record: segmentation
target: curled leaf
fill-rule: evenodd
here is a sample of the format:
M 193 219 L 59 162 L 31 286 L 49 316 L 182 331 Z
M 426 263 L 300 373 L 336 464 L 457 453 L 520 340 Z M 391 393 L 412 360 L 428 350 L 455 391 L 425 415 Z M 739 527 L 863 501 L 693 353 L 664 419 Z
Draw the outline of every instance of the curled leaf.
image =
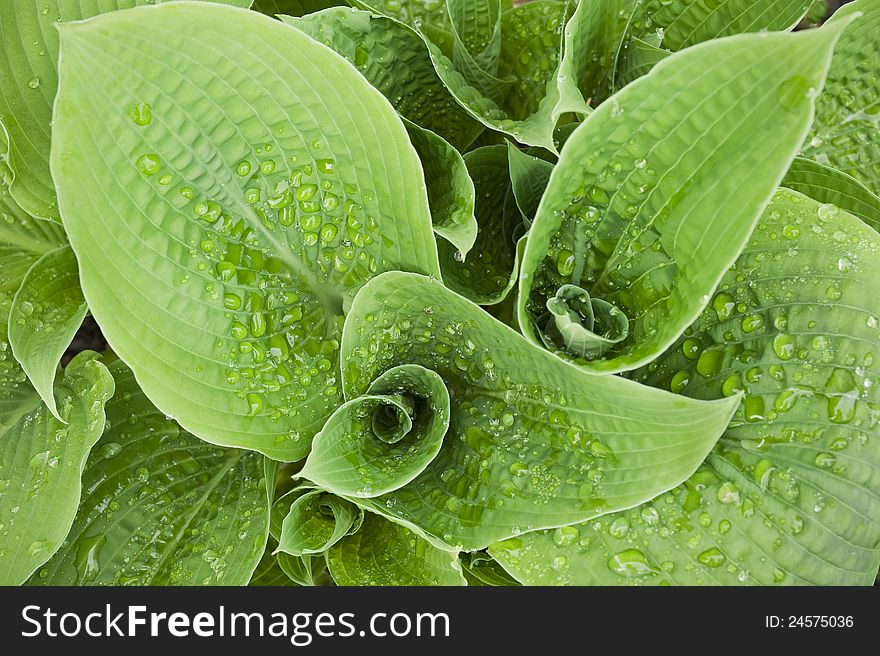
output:
M 574 285 L 562 285 L 556 295 L 547 301 L 548 316 L 538 322 L 546 325 L 540 336 L 549 349 L 560 349 L 576 357 L 587 361 L 600 357 L 609 349 L 627 337 L 629 329 L 629 323 L 625 314 L 615 306 L 601 299 L 592 299 L 587 291 Z
M 442 378 L 435 372 L 417 365 L 400 365 L 383 373 L 374 380 L 365 394 L 343 404 L 328 420 L 324 428 L 314 439 L 312 449 L 299 476 L 339 495 L 366 498 L 377 497 L 406 485 L 422 472 L 437 455 L 449 427 L 450 415 L 449 393 Z

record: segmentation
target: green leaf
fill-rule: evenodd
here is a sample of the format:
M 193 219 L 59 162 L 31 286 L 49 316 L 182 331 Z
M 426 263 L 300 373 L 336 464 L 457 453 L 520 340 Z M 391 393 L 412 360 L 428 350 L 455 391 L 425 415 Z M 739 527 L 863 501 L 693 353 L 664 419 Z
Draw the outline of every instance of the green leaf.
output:
M 481 83 L 474 79 L 473 69 L 459 70 L 459 61 L 453 62 L 423 29 L 421 33 L 428 46 L 436 71 L 452 95 L 474 118 L 490 128 L 511 136 L 521 143 L 543 147 L 554 152 L 553 131 L 561 114 L 572 111 L 586 113 L 588 109 L 578 91 L 571 91 L 575 83 L 559 66 L 568 6 L 564 3 L 532 2 L 503 13 L 501 32 L 509 36 L 501 42 L 499 74 L 521 81 L 519 87 L 513 87 L 493 75 L 485 74 Z
M 656 46 L 643 39 L 634 37 L 627 40 L 622 53 L 615 79 L 617 88 L 621 88 L 647 73 L 658 63 L 670 55 L 671 51 Z
M 478 228 L 476 239 L 468 257 L 463 260 L 459 251 L 450 244 L 443 242 L 437 243 L 444 281 L 449 288 L 480 304 L 493 305 L 503 301 L 515 285 L 518 265 L 518 252 L 517 243 L 525 229 L 521 215 L 513 195 L 508 167 L 508 148 L 504 145 L 483 146 L 464 155 L 464 161 L 475 188 L 476 200 L 474 211 Z
M 535 215 L 553 169 L 553 164 L 541 158 L 520 150 L 508 141 L 508 165 L 511 190 L 524 222 L 529 227 Z
M 439 135 L 460 150 L 464 150 L 484 128 L 461 107 L 449 92 L 435 70 L 425 43 L 413 29 L 391 18 L 384 16 L 373 16 L 368 12 L 339 8 L 324 11 L 298 19 L 282 17 L 284 21 L 331 48 L 354 64 L 365 78 L 387 97 L 401 115 L 416 124 Z
M 296 495 L 289 505 L 289 510 L 281 523 L 277 550 L 295 556 L 306 556 L 322 553 L 335 544 L 346 535 L 357 530 L 363 521 L 363 511 L 353 504 L 341 498 L 328 494 L 322 490 L 308 490 Z
M 857 0 L 836 12 L 829 24 L 846 23 L 856 14 L 863 14 L 855 23 L 847 27 L 835 50 L 825 89 L 816 102 L 816 117 L 813 129 L 804 145 L 804 156 L 838 169 L 857 179 L 875 193 L 880 195 L 880 41 L 877 37 L 880 26 L 880 0 Z
M 274 554 L 275 546 L 271 541 L 265 551 L 248 585 L 251 586 L 274 587 L 285 586 L 294 586 L 299 585 L 280 567 L 279 560 Z
M 363 524 L 359 531 L 343 539 L 327 551 L 327 562 L 330 573 L 338 586 L 457 586 L 466 585 L 458 559 L 457 552 L 440 549 L 403 527 L 371 513 L 366 513 Z
M 314 556 L 304 556 L 296 557 L 280 551 L 277 555 L 278 565 L 294 584 L 305 587 L 329 584 L 325 559 Z
M 355 500 L 359 505 L 416 529 L 435 542 L 475 550 L 520 532 L 567 524 L 638 504 L 676 485 L 691 475 L 721 434 L 738 402 L 736 398 L 710 403 L 690 401 L 616 377 L 599 377 L 585 373 L 529 342 L 479 308 L 429 277 L 392 271 L 370 281 L 357 296 L 345 323 L 342 348 L 344 355 L 343 386 L 347 400 L 370 394 L 373 381 L 396 366 L 418 364 L 439 374 L 455 402 L 451 404 L 450 427 L 439 453 L 413 481 L 381 497 Z M 396 443 L 399 455 L 404 456 L 420 435 L 414 430 Z M 361 463 L 357 460 L 347 466 L 353 470 Z
M 62 547 L 30 583 L 41 585 L 246 585 L 262 557 L 268 533 L 268 504 L 262 458 L 253 453 L 234 449 L 220 449 L 192 436 L 157 410 L 141 391 L 130 370 L 118 359 L 108 366 L 116 382 L 116 393 L 106 407 L 108 427 L 91 454 L 82 475 L 84 493 L 72 527 Z
M 324 10 L 331 7 L 344 6 L 348 4 L 343 0 L 253 0 L 253 9 L 269 16 L 275 17 L 280 15 L 295 16 L 301 16 Z
M 594 106 L 607 97 L 612 86 L 617 59 L 622 46 L 628 25 L 638 0 L 601 0 L 593 2 L 580 2 L 565 30 L 565 52 L 560 72 L 568 80 L 572 80 L 574 84 L 560 85 L 566 105 L 572 108 L 567 111 L 576 111 L 575 107 L 585 98 Z
M 432 371 L 417 365 L 401 365 L 384 372 L 373 381 L 366 393 L 340 406 L 313 441 L 312 450 L 298 475 L 337 495 L 366 498 L 377 497 L 406 485 L 422 472 L 438 454 L 449 426 L 450 416 L 450 397 L 442 378 Z M 406 439 L 405 447 L 398 443 Z
M 56 407 L 53 389 L 57 369 L 63 355 L 83 321 L 88 309 L 80 289 L 76 258 L 68 244 L 45 254 L 31 266 L 14 298 L 9 315 L 9 343 L 15 356 L 43 401 L 56 418 L 61 419 Z
M 558 349 L 559 354 L 594 372 L 612 373 L 637 368 L 663 352 L 700 313 L 720 278 L 736 258 L 795 155 L 811 122 L 815 90 L 821 88 L 832 48 L 846 22 L 841 21 L 822 29 L 794 34 L 743 35 L 707 43 L 672 56 L 598 107 L 568 139 L 529 233 L 520 273 L 517 323 L 529 339 L 537 344 L 548 302 L 562 285 L 572 284 L 617 307 L 629 318 L 629 335 L 598 360 L 587 360 Z
M 0 120 L 8 132 L 11 166 L 16 176 L 11 187 L 13 197 L 32 216 L 58 220 L 58 211 L 49 163 L 53 103 L 58 85 L 57 61 L 59 43 L 56 23 L 80 20 L 101 13 L 143 5 L 157 4 L 166 0 L 102 0 L 101 4 L 90 0 L 5 0 L 0 7 Z M 251 0 L 208 0 L 249 8 Z
M 521 585 L 507 573 L 491 556 L 484 552 L 476 552 L 468 554 L 463 554 L 461 558 L 462 569 L 469 586 L 516 586 Z
M 432 216 L 434 232 L 445 239 L 458 250 L 462 259 L 466 257 L 477 237 L 478 227 L 474 214 L 475 206 L 475 191 L 465 163 L 459 152 L 440 136 L 407 120 L 404 120 L 412 142 L 422 161 Z
M 860 218 L 876 230 L 880 230 L 880 198 L 856 179 L 836 169 L 805 158 L 795 158 L 781 185 L 808 196 L 822 203 L 830 203 Z
M 642 36 L 657 32 L 662 34 L 662 47 L 675 51 L 706 41 L 736 34 L 767 31 L 785 31 L 793 29 L 805 15 L 814 0 L 723 0 L 644 0 L 637 9 L 629 28 L 630 35 Z
M 790 191 L 781 189 L 766 212 L 746 249 L 724 278 L 710 307 L 659 360 L 634 375 L 648 384 L 674 389 L 696 398 L 718 398 L 742 389 L 747 395 L 733 422 L 700 470 L 684 485 L 642 506 L 592 522 L 524 536 L 491 546 L 489 551 L 519 580 L 527 584 L 673 584 L 696 585 L 779 584 L 872 585 L 880 562 L 880 445 L 875 438 L 880 411 L 880 391 L 872 383 L 878 375 L 880 336 L 874 291 L 880 279 L 880 236 L 853 216 Z
M 351 0 L 351 4 L 370 11 L 374 14 L 393 18 L 407 25 L 414 27 L 418 24 L 446 30 L 450 29 L 450 22 L 445 0 L 407 0 L 403 2 L 399 0 Z
M 28 387 L 16 373 L 17 367 L 9 361 L 4 342 L 0 340 L 0 523 L 3 527 L 0 537 L 0 585 L 17 585 L 22 583 L 58 549 L 73 523 L 81 491 L 80 479 L 88 454 L 104 430 L 105 416 L 104 404 L 113 394 L 114 380 L 95 353 L 81 353 L 71 361 L 54 391 L 63 422 L 55 418 L 36 393 Z
M 343 59 L 295 29 L 256 13 L 213 4 L 172 3 L 105 15 L 62 27 L 62 81 L 56 106 L 53 164 L 63 219 L 79 261 L 84 295 L 108 342 L 135 373 L 149 399 L 193 434 L 218 445 L 253 449 L 279 460 L 298 460 L 307 454 L 311 439 L 339 403 L 338 344 L 343 312 L 357 288 L 378 271 L 400 269 L 440 275 L 421 166 L 394 108 Z M 321 67 L 305 66 L 301 62 L 321 59 Z M 245 45 L 239 37 L 244 30 L 252 36 Z M 120 66 L 126 70 L 125 85 L 119 82 Z M 112 249 L 101 237 L 113 234 Z

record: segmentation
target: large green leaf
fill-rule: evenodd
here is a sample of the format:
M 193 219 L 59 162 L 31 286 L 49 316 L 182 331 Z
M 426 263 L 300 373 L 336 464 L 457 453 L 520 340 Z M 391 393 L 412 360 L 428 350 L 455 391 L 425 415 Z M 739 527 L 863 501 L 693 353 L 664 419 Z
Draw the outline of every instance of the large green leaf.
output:
M 353 63 L 369 82 L 385 95 L 401 115 L 416 124 L 439 135 L 460 150 L 465 149 L 484 128 L 463 109 L 449 92 L 435 70 L 425 43 L 413 29 L 391 18 L 337 7 L 298 19 L 282 18 L 287 22 L 317 40 L 327 45 Z
M 845 31 L 835 50 L 825 89 L 816 102 L 816 119 L 811 133 L 804 146 L 804 155 L 824 164 L 830 165 L 856 178 L 876 193 L 880 194 L 880 39 L 876 38 L 880 30 L 880 0 L 858 0 L 838 10 L 830 23 L 846 22 L 854 15 L 861 13 L 861 17 Z
M 642 0 L 634 15 L 629 28 L 629 33 L 639 37 L 657 32 L 661 33 L 663 47 L 675 51 L 709 40 L 741 33 L 790 30 L 798 24 L 813 3 L 812 0 L 697 0 Z
M 455 586 L 466 585 L 456 552 L 440 549 L 403 527 L 368 512 L 359 531 L 343 539 L 327 551 L 327 562 L 330 573 L 338 586 Z
M 55 418 L 36 393 L 25 384 L 9 354 L 4 339 L 0 341 L 0 475 L 0 585 L 17 585 L 23 582 L 58 549 L 73 523 L 81 491 L 80 478 L 88 455 L 104 429 L 105 420 L 104 403 L 113 395 L 114 381 L 95 353 L 82 353 L 73 359 L 55 388 L 56 401 L 63 422 Z
M 84 493 L 73 525 L 61 548 L 30 582 L 41 585 L 247 585 L 263 553 L 268 533 L 268 504 L 262 458 L 255 453 L 234 449 L 220 449 L 189 434 L 157 410 L 143 394 L 129 369 L 118 359 L 109 366 L 116 383 L 116 393 L 106 407 L 108 428 L 88 458 L 82 478 Z
M 63 219 L 79 261 L 84 294 L 110 345 L 133 369 L 148 398 L 190 432 L 215 444 L 253 449 L 280 460 L 297 460 L 307 453 L 311 439 L 340 401 L 338 346 L 343 312 L 358 287 L 381 270 L 400 269 L 439 275 L 421 164 L 394 109 L 348 62 L 295 29 L 257 13 L 218 5 L 172 4 L 113 13 L 62 27 L 62 81 L 56 106 L 53 164 Z M 308 60 L 321 60 L 321 67 L 302 66 Z M 252 35 L 245 45 L 239 37 L 243 30 Z
M 833 46 L 848 21 L 838 21 L 822 29 L 794 34 L 742 35 L 706 43 L 668 57 L 646 75 L 607 100 L 578 127 L 566 143 L 530 231 L 520 271 L 518 322 L 525 335 L 538 344 L 549 336 L 557 352 L 594 371 L 610 373 L 636 368 L 662 353 L 700 313 L 718 281 L 737 256 L 810 127 L 815 91 L 821 88 Z M 561 333 L 558 316 L 577 318 L 577 309 L 561 314 L 548 311 L 560 288 L 571 284 L 581 288 L 593 298 L 614 305 L 629 319 L 629 334 L 598 360 L 594 350 L 566 347 L 587 342 L 552 339 L 552 333 Z
M 411 464 L 421 473 L 411 482 L 380 497 L 355 499 L 358 504 L 417 530 L 433 541 L 472 551 L 520 532 L 568 524 L 638 504 L 676 485 L 691 475 L 722 433 L 739 400 L 734 398 L 712 403 L 690 401 L 616 377 L 599 377 L 585 373 L 529 342 L 479 308 L 431 278 L 392 271 L 370 281 L 354 300 L 343 334 L 343 386 L 347 400 L 370 394 L 373 382 L 399 365 L 420 365 L 439 374 L 452 397 L 450 426 L 440 451 L 425 469 L 418 459 Z M 398 396 L 414 410 L 411 419 L 417 422 L 424 414 L 416 401 L 422 391 L 399 389 Z M 403 458 L 423 433 L 415 429 L 394 443 Z M 360 458 L 346 465 L 356 473 Z M 370 442 L 382 441 L 378 434 Z
M 12 168 L 15 174 L 11 190 L 18 203 L 33 216 L 58 219 L 58 211 L 49 163 L 53 103 L 58 85 L 57 58 L 59 45 L 57 23 L 78 20 L 110 11 L 160 3 L 167 0 L 103 0 L 99 3 L 92 0 L 5 0 L 0 6 L 0 121 L 8 132 Z M 249 8 L 251 0 L 207 0 Z
M 796 158 L 781 184 L 786 187 L 804 194 L 822 203 L 830 203 L 857 216 L 876 230 L 880 230 L 880 198 L 856 179 L 836 169 L 805 158 Z
M 61 419 L 56 407 L 53 389 L 56 372 L 62 356 L 85 318 L 88 309 L 80 289 L 76 258 L 68 244 L 47 253 L 34 263 L 24 278 L 11 306 L 9 317 L 9 343 L 15 356 L 43 401 L 56 418 Z
M 657 362 L 635 374 L 639 380 L 698 398 L 718 398 L 742 389 L 746 395 L 741 410 L 701 469 L 684 485 L 640 507 L 584 524 L 524 536 L 491 546 L 490 552 L 517 578 L 527 584 L 812 584 L 837 585 L 872 584 L 880 562 L 880 445 L 876 438 L 880 407 L 880 392 L 875 384 L 880 364 L 880 307 L 875 292 L 880 280 L 880 237 L 852 215 L 783 189 L 769 206 L 744 253 L 725 276 L 711 304 L 692 327 Z

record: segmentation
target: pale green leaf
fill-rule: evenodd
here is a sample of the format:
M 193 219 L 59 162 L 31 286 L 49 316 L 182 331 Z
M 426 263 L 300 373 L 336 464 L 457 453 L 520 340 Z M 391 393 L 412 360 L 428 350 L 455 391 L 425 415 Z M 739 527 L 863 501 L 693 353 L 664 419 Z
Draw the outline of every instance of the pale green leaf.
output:
M 429 543 L 404 527 L 367 512 L 363 524 L 358 532 L 344 538 L 327 551 L 327 562 L 330 573 L 338 586 L 460 586 L 466 584 L 456 552 L 443 550 Z
M 85 318 L 88 309 L 80 289 L 76 258 L 68 244 L 45 254 L 31 266 L 14 298 L 9 315 L 9 343 L 16 358 L 45 404 L 56 418 L 61 419 L 56 407 L 53 389 L 56 372 L 62 356 Z
M 343 334 L 343 384 L 347 400 L 369 393 L 374 380 L 397 365 L 418 364 L 439 374 L 455 400 L 451 407 L 450 427 L 439 453 L 413 481 L 381 497 L 355 500 L 360 505 L 420 531 L 433 541 L 473 551 L 515 533 L 571 523 L 636 505 L 676 485 L 690 476 L 721 434 L 738 402 L 737 398 L 710 403 L 690 401 L 616 377 L 600 377 L 585 373 L 529 342 L 473 304 L 428 277 L 392 271 L 375 278 L 363 288 L 353 303 Z M 415 430 L 395 443 L 403 456 L 419 435 Z M 398 394 L 411 399 L 413 395 L 402 389 Z
M 541 343 L 536 323 L 547 313 L 547 302 L 563 284 L 580 286 L 592 297 L 613 304 L 629 318 L 629 335 L 598 360 L 587 360 L 560 349 L 556 352 L 595 372 L 616 373 L 646 364 L 666 349 L 699 314 L 722 275 L 735 260 L 796 153 L 811 122 L 815 92 L 822 86 L 833 46 L 847 21 L 839 21 L 822 29 L 792 34 L 742 35 L 706 43 L 671 56 L 597 108 L 568 139 L 528 235 L 520 273 L 518 324 L 530 341 Z
M 805 158 L 795 158 L 781 185 L 808 196 L 822 203 L 830 203 L 860 218 L 876 230 L 880 230 L 880 198 L 856 179 L 836 169 Z
M 106 406 L 108 428 L 89 456 L 82 478 L 84 492 L 72 527 L 62 547 L 30 582 L 41 585 L 247 585 L 264 552 L 268 531 L 268 504 L 262 458 L 251 452 L 234 449 L 219 449 L 183 431 L 150 403 L 125 365 L 117 360 L 108 366 L 116 382 L 116 393 Z
M 804 145 L 803 155 L 838 169 L 856 178 L 875 193 L 880 195 L 880 40 L 877 35 L 880 30 L 880 0 L 858 0 L 845 6 L 834 15 L 830 23 L 847 23 L 854 15 L 863 14 L 853 24 L 846 28 L 835 50 L 824 91 L 816 101 L 816 119 L 812 131 Z
M 80 20 L 101 13 L 143 5 L 158 4 L 166 0 L 103 0 L 99 3 L 88 0 L 5 0 L 0 5 L 0 119 L 9 133 L 10 163 L 15 176 L 11 189 L 14 198 L 27 212 L 36 217 L 58 219 L 58 211 L 49 163 L 53 103 L 58 85 L 57 58 L 59 45 L 57 23 Z M 249 8 L 251 0 L 207 0 Z
M 105 420 L 104 404 L 113 394 L 114 380 L 95 353 L 82 353 L 71 361 L 55 388 L 56 402 L 65 424 L 55 418 L 36 393 L 16 376 L 16 367 L 9 363 L 4 341 L 0 341 L 0 460 L 0 572 L 0 585 L 17 585 L 22 583 L 59 549 L 74 520 L 81 491 L 80 478 L 90 451 L 104 430 Z
M 171 3 L 109 14 L 62 28 L 62 82 L 56 104 L 53 167 L 63 219 L 79 261 L 84 296 L 110 345 L 132 368 L 149 399 L 193 434 L 215 444 L 253 449 L 279 460 L 298 460 L 308 452 L 310 441 L 340 402 L 338 347 L 343 312 L 359 286 L 382 269 L 401 269 L 439 275 L 421 164 L 393 107 L 341 57 L 291 27 L 255 12 L 211 4 Z M 302 62 L 319 58 L 321 67 L 303 66 Z M 244 30 L 252 35 L 245 45 L 238 37 Z M 103 242 L 112 233 L 112 248 Z
M 880 393 L 874 383 L 879 372 L 880 327 L 875 291 L 880 280 L 880 236 L 851 215 L 783 189 L 769 206 L 743 254 L 725 276 L 711 304 L 681 339 L 650 367 L 634 373 L 638 380 L 697 398 L 717 398 L 744 390 L 744 404 L 702 468 L 684 485 L 640 507 L 584 524 L 528 535 L 491 546 L 490 551 L 517 579 L 527 584 L 665 584 L 706 585 L 771 584 L 872 585 L 880 562 L 880 447 L 876 438 L 880 409 Z

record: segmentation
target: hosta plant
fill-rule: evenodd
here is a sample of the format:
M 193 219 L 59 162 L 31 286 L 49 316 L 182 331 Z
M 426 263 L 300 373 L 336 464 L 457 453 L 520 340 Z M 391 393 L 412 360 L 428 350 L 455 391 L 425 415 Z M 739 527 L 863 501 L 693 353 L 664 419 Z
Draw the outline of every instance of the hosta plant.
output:
M 880 564 L 880 89 L 880 0 L 855 0 L 828 17 L 811 0 L 530 0 L 315 1 L 275 0 L 5 0 L 0 18 L 0 583 L 38 585 L 456 585 L 871 584 Z

